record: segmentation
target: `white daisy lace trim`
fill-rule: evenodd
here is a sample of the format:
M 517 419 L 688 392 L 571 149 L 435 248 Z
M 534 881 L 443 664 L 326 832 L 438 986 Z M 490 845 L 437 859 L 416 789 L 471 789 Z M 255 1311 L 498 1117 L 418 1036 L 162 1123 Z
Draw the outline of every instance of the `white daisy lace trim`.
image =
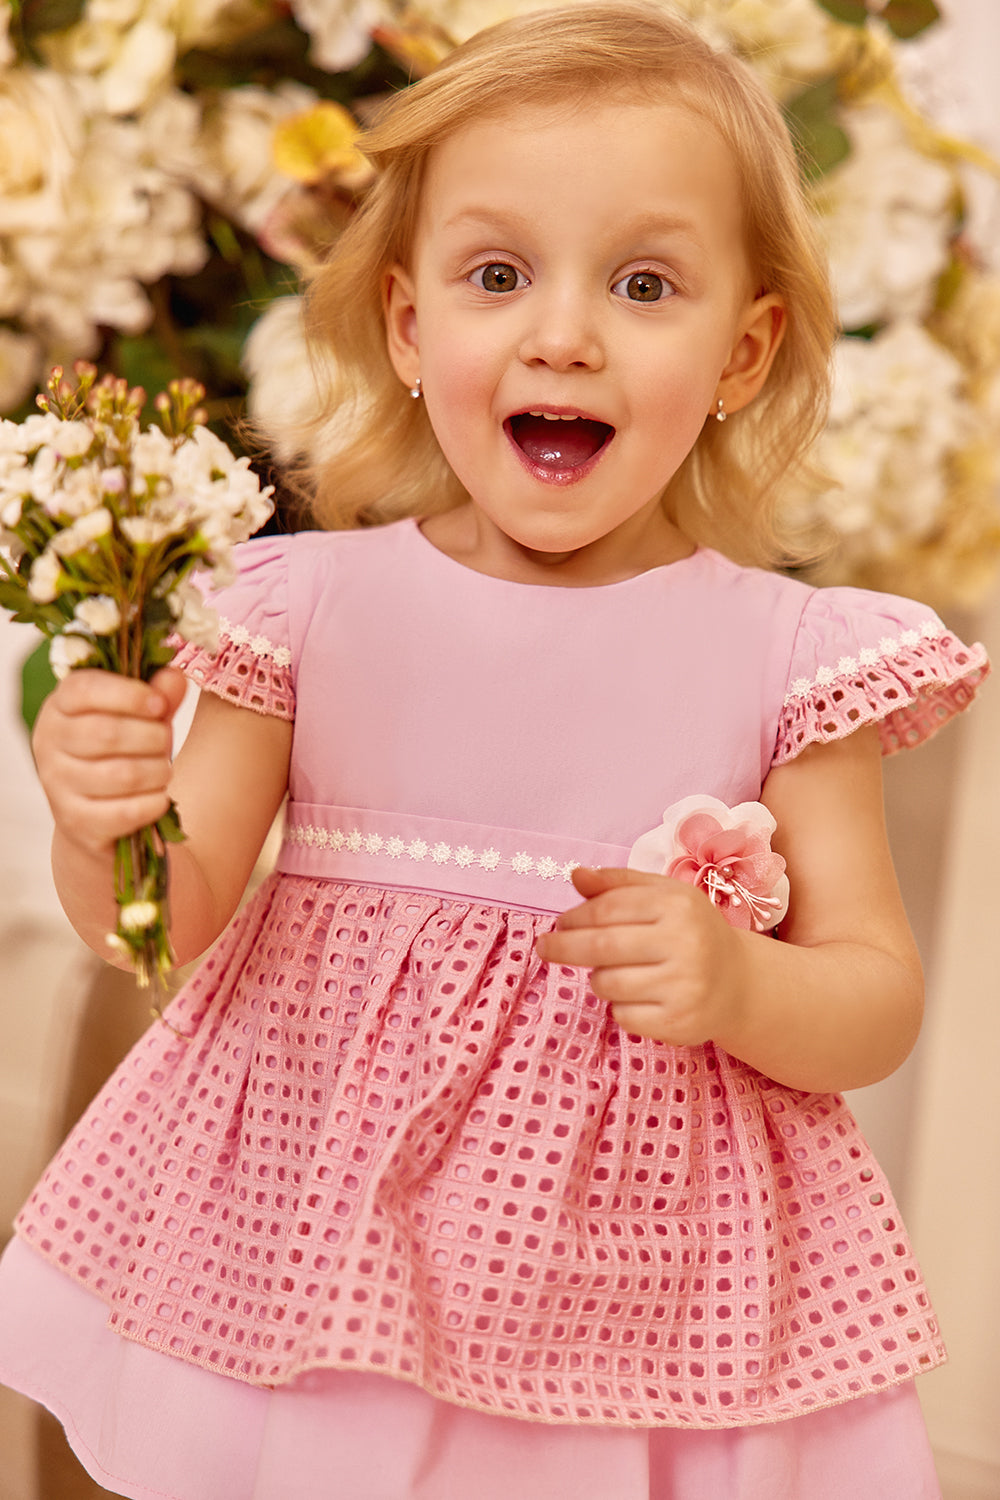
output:
M 440 867 L 451 865 L 464 869 L 477 868 L 492 872 L 506 870 L 516 875 L 569 882 L 578 861 L 561 863 L 550 856 L 534 857 L 526 851 L 518 851 L 507 859 L 495 846 L 477 850 L 466 844 L 455 847 L 441 841 L 431 843 L 419 838 L 407 840 L 399 836 L 386 836 L 376 833 L 365 834 L 359 829 L 346 831 L 305 824 L 286 827 L 285 839 L 290 844 L 353 854 L 366 853 L 414 863 L 429 862 Z
M 786 705 L 808 697 L 817 689 L 827 688 L 866 669 L 875 668 L 899 655 L 901 651 L 915 648 L 924 640 L 938 639 L 949 633 L 946 628 L 938 619 L 927 619 L 919 629 L 906 629 L 897 637 L 882 637 L 877 647 L 867 647 L 860 650 L 856 656 L 844 656 L 839 659 L 836 667 L 821 666 L 813 679 L 802 677 L 793 680 L 784 700 Z
M 220 635 L 237 647 L 244 647 L 259 660 L 272 660 L 277 667 L 290 667 L 292 662 L 291 648 L 276 645 L 265 635 L 252 633 L 246 626 L 233 623 L 223 616 L 219 619 Z

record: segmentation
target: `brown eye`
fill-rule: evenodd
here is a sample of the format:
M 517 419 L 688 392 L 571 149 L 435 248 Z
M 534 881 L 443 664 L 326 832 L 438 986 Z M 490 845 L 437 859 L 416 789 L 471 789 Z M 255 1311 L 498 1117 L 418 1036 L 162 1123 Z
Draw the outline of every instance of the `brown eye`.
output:
M 634 273 L 616 283 L 612 290 L 635 302 L 657 302 L 669 293 L 669 288 L 656 273 L 645 271 Z
M 473 274 L 473 280 L 486 291 L 494 293 L 507 293 L 515 290 L 519 287 L 520 274 L 514 267 L 506 263 L 492 263 L 477 269 Z

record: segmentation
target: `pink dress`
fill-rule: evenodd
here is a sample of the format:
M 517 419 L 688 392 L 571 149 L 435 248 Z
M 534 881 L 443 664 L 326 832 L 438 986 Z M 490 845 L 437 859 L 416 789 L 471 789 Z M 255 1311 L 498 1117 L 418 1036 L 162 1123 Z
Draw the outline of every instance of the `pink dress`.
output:
M 938 1495 L 912 1395 L 912 1377 L 945 1357 L 932 1310 L 887 1184 L 841 1098 L 781 1087 L 712 1045 L 680 1049 L 621 1033 L 579 970 L 541 964 L 533 941 L 575 897 L 573 864 L 619 865 L 671 803 L 700 792 L 732 804 L 756 799 L 769 770 L 814 743 L 878 720 L 887 752 L 920 741 L 965 705 L 988 668 L 981 647 L 965 648 L 920 604 L 848 589 L 824 590 L 733 564 L 710 549 L 618 584 L 581 590 L 517 585 L 471 572 L 436 551 L 409 520 L 372 531 L 269 538 L 246 544 L 239 581 L 220 599 L 225 643 L 215 659 L 188 647 L 184 664 L 198 683 L 252 709 L 295 719 L 289 805 L 278 867 L 169 1009 L 172 1030 L 156 1023 L 98 1096 L 32 1193 L 0 1272 L 0 1376 L 53 1407 L 94 1476 L 128 1496 L 247 1500 L 327 1495 L 366 1500 L 429 1500 L 517 1493 L 520 1500 L 812 1496 L 917 1500 Z

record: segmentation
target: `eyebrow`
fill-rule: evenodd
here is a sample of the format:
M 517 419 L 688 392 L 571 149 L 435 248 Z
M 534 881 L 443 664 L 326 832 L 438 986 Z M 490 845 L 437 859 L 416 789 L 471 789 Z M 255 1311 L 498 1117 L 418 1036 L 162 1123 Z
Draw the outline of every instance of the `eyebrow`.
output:
M 513 211 L 500 214 L 487 205 L 464 208 L 446 221 L 442 227 L 446 229 L 470 227 L 481 228 L 502 234 L 511 230 L 526 232 L 535 226 L 531 217 Z M 684 237 L 701 249 L 703 242 L 696 225 L 686 217 L 643 212 L 632 218 L 624 220 L 619 231 L 624 237 L 641 238 L 651 234 L 672 234 Z

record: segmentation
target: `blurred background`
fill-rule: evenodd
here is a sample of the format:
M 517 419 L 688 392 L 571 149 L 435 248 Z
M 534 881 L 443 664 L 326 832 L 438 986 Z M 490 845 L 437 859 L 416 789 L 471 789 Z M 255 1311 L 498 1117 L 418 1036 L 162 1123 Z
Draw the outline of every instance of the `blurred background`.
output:
M 248 410 L 267 435 L 276 465 L 295 457 L 296 425 L 313 410 L 315 390 L 301 332 L 299 288 L 365 193 L 368 172 L 354 145 L 357 129 L 386 91 L 403 85 L 480 27 L 533 4 L 490 0 L 13 0 L 0 10 L 0 415 L 22 418 L 52 364 L 86 357 L 153 392 L 179 373 L 203 380 L 212 426 L 236 447 L 234 422 Z M 659 0 L 747 59 L 781 101 L 802 149 L 803 172 L 830 248 L 842 321 L 834 405 L 819 457 L 831 484 L 784 497 L 791 515 L 828 525 L 833 545 L 815 577 L 925 597 L 959 633 L 1000 654 L 1000 5 L 984 0 Z M 886 766 L 890 835 L 928 975 L 928 1017 L 918 1049 L 897 1076 L 851 1100 L 896 1189 L 939 1313 L 952 1362 L 919 1383 L 947 1500 L 1000 1500 L 1000 1369 L 993 1353 L 1000 1327 L 1000 1122 L 994 1104 L 1000 1041 L 1000 694 L 989 685 L 968 721 Z M 29 628 L 2 621 L 0 644 L 0 1239 L 52 1149 L 148 1020 L 130 979 L 104 967 L 73 936 L 59 910 L 48 873 L 49 813 L 33 776 L 22 704 L 46 689 L 46 663 Z M 64 1500 L 97 1494 L 29 1403 L 0 1390 L 0 1500 Z

